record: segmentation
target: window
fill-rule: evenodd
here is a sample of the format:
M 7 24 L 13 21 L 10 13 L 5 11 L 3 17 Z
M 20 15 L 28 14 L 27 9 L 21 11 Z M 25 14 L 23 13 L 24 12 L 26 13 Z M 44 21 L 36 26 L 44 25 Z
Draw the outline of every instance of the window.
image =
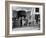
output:
M 35 12 L 39 12 L 39 8 L 35 8 Z

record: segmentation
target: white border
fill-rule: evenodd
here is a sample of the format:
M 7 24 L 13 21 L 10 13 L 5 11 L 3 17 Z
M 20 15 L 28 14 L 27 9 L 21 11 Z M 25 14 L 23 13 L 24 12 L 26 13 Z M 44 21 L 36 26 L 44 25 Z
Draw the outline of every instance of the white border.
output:
M 43 33 L 43 6 L 41 5 L 28 5 L 16 4 L 10 4 L 10 24 L 9 28 L 10 26 L 9 30 L 9 34 L 20 34 L 31 33 Z M 18 7 L 16 6 L 25 7 L 39 7 L 40 9 L 40 30 L 36 30 L 24 31 L 12 31 L 12 6 Z

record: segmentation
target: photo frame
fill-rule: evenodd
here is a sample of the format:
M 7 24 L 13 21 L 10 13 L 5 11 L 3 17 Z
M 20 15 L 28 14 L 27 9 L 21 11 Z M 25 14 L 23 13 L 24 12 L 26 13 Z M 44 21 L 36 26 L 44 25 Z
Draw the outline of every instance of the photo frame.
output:
M 10 37 L 14 36 L 12 37 L 25 36 L 29 36 L 40 35 L 44 35 L 45 33 L 45 4 L 43 3 L 39 3 L 29 2 L 25 2 L 11 1 L 6 1 L 5 4 L 5 35 L 6 37 Z

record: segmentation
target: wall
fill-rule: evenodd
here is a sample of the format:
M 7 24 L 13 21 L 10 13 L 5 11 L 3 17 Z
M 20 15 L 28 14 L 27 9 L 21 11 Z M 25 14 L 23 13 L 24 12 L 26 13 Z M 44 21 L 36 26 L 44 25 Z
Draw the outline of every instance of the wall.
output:
M 4 38 L 5 35 L 5 10 L 4 9 L 5 9 L 5 0 L 0 0 L 0 38 Z M 26 37 L 16 37 L 16 38 L 46 38 L 46 26 L 45 26 L 45 35 L 40 35 L 40 36 L 26 36 Z M 45 3 L 45 10 L 46 10 L 46 0 L 16 0 L 16 1 L 24 1 L 25 2 L 26 1 L 26 2 L 41 2 L 41 3 Z M 12 1 L 15 1 L 15 0 L 12 0 Z M 46 16 L 45 19 L 46 19 Z M 45 14 L 46 15 L 46 13 Z M 46 12 L 46 11 L 45 12 Z M 45 21 L 46 21 L 46 20 Z M 46 22 L 45 22 L 46 23 Z M 45 25 L 46 25 L 46 24 Z M 12 37 L 13 38 L 13 37 Z M 15 38 L 15 37 L 14 37 Z

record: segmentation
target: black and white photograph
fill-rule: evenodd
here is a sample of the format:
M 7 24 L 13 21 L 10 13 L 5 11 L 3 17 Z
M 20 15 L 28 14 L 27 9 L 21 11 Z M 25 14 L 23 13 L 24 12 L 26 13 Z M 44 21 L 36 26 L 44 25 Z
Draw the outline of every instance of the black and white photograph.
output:
M 18 7 L 20 6 L 17 7 L 13 6 L 12 9 L 12 30 L 15 31 L 19 30 L 17 31 L 22 30 L 20 31 L 29 30 L 40 30 L 40 8 L 36 7 Z

